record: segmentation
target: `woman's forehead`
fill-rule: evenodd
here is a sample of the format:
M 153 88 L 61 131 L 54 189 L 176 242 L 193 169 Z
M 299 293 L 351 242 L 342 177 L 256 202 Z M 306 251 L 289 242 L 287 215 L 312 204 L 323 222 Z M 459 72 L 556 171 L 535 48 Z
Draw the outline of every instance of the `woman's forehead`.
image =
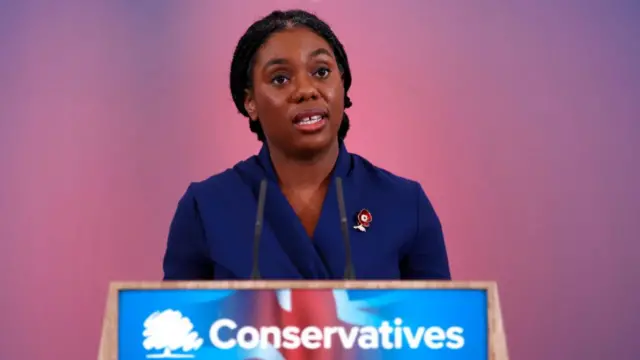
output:
M 297 27 L 277 32 L 271 35 L 258 51 L 256 63 L 264 64 L 275 59 L 281 59 L 291 61 L 308 58 L 308 57 L 320 55 L 323 51 L 317 51 L 324 48 L 324 53 L 328 53 L 329 56 L 334 56 L 332 49 L 328 42 L 323 38 L 311 30 L 303 27 Z

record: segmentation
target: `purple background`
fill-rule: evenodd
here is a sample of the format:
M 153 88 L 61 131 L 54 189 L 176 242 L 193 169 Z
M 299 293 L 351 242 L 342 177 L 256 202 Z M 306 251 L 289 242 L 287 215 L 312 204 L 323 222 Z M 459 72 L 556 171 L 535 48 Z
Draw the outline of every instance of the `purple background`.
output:
M 190 181 L 202 179 L 256 152 L 259 145 L 230 100 L 227 75 L 234 45 L 250 22 L 276 8 L 302 7 L 316 11 L 331 24 L 345 45 L 353 68 L 352 108 L 349 112 L 353 125 L 346 146 L 389 170 L 421 181 L 443 221 L 455 279 L 498 280 L 512 359 L 594 360 L 640 358 L 635 332 L 640 322 L 638 279 L 640 200 L 640 131 L 640 4 L 636 1 L 378 1 L 366 0 L 178 1 L 5 1 L 0 4 L 0 286 L 0 359 L 93 359 L 96 355 L 108 281 L 159 279 L 168 226 L 178 199 Z

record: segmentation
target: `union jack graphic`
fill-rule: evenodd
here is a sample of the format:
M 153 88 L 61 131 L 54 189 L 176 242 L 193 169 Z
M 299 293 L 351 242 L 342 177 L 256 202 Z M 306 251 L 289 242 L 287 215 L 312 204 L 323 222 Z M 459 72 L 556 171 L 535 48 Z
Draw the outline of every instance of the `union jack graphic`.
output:
M 353 326 L 375 326 L 380 324 L 380 319 L 371 309 L 385 305 L 393 301 L 396 296 L 387 296 L 364 300 L 350 300 L 347 291 L 342 289 L 326 290 L 295 289 L 294 290 L 287 289 L 269 293 L 273 296 L 263 296 L 256 325 L 261 326 L 277 326 L 281 328 L 291 326 L 302 328 L 309 326 L 326 327 L 343 327 L 348 331 Z M 322 348 L 313 350 L 301 347 L 297 349 L 277 349 L 272 346 L 266 349 L 257 348 L 246 353 L 244 359 L 267 360 L 351 360 L 355 359 L 357 350 L 343 348 L 337 339 L 333 339 L 333 346 L 329 349 Z

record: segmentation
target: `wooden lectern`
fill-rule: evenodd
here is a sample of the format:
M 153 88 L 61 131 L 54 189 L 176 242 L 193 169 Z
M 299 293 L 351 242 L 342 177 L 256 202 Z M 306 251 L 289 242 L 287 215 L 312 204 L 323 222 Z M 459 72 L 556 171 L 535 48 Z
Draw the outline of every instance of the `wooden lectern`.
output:
M 509 360 L 496 282 L 418 281 L 207 281 L 203 282 L 132 282 L 112 283 L 109 290 L 99 352 L 98 360 L 169 359 L 175 358 L 206 359 L 389 359 L 466 359 Z M 317 357 L 310 352 L 332 351 L 331 355 Z M 298 350 L 308 355 L 293 354 Z

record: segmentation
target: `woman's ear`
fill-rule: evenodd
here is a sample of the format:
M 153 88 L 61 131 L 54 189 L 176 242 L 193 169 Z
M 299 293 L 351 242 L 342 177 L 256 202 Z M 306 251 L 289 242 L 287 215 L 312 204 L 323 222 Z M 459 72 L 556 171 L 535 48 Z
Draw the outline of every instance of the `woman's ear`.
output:
M 247 89 L 246 91 L 245 89 L 245 94 L 244 107 L 249 116 L 252 121 L 258 120 L 258 116 L 256 108 L 255 100 L 251 91 Z

